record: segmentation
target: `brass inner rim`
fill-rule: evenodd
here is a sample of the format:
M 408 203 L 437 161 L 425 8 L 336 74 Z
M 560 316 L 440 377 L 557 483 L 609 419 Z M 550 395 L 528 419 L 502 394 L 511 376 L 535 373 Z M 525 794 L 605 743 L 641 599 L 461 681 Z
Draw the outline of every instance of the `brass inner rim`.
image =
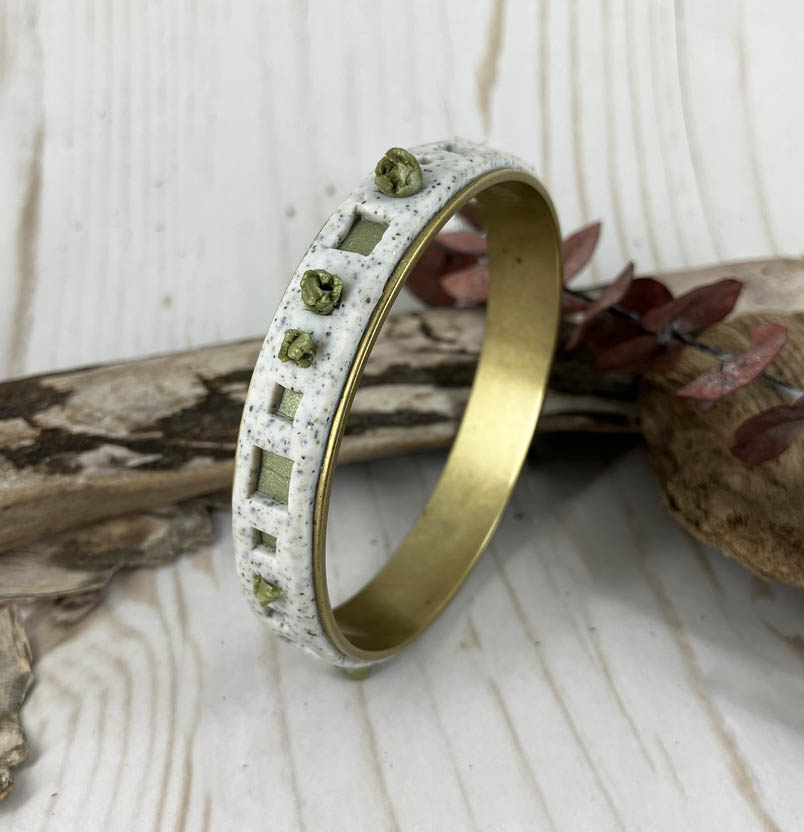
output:
M 459 588 L 490 540 L 504 511 L 528 449 L 541 408 L 557 336 L 562 282 L 561 236 L 550 197 L 538 181 L 523 171 L 504 168 L 479 177 L 454 196 L 427 224 L 397 265 L 363 336 L 337 408 L 322 465 L 314 511 L 313 570 L 317 604 L 325 630 L 340 651 L 356 660 L 375 661 L 389 656 L 420 634 L 439 614 Z M 467 408 L 443 471 L 423 511 L 398 548 L 373 580 L 333 611 L 327 589 L 325 556 L 326 522 L 335 464 L 351 405 L 370 351 L 395 299 L 419 257 L 449 218 L 463 205 L 475 197 L 488 233 L 490 281 L 483 346 Z

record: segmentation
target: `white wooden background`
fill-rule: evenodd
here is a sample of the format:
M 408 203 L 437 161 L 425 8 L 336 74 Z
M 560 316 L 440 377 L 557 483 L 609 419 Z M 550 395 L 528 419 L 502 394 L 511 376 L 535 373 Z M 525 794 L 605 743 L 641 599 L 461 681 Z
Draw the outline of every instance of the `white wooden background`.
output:
M 330 210 L 387 147 L 457 135 L 486 140 L 534 161 L 553 194 L 565 229 L 601 217 L 607 225 L 591 279 L 605 280 L 630 256 L 643 271 L 775 253 L 800 254 L 804 219 L 803 4 L 797 0 L 450 2 L 187 0 L 2 0 L 0 46 L 0 374 L 8 376 L 262 333 L 294 264 Z M 489 553 L 443 619 L 407 653 L 363 683 L 350 682 L 267 637 L 239 599 L 225 514 L 214 547 L 175 565 L 115 580 L 109 601 L 74 638 L 41 659 L 25 716 L 35 750 L 0 814 L 0 826 L 12 830 L 533 830 L 799 830 L 804 822 L 804 594 L 760 583 L 680 532 L 661 508 L 646 462 L 638 450 L 614 461 L 545 461 L 528 471 Z M 438 455 L 346 468 L 335 491 L 334 550 L 344 587 L 400 537 L 438 471 Z

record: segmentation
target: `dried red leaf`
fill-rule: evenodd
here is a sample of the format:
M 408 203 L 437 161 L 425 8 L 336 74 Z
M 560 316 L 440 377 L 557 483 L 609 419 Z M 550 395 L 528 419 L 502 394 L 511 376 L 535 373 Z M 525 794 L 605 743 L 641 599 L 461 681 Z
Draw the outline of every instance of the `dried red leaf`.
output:
M 442 278 L 441 284 L 446 294 L 455 300 L 467 304 L 480 304 L 486 302 L 488 295 L 489 271 L 488 262 L 476 262 L 461 269 L 451 272 Z
M 659 281 L 651 277 L 641 277 L 633 280 L 619 304 L 624 309 L 642 315 L 654 308 L 669 303 L 673 298 L 671 291 Z
M 487 292 L 483 291 L 484 278 L 487 285 L 487 270 L 473 268 L 477 263 L 477 258 L 486 254 L 487 244 L 477 212 L 477 207 L 474 201 L 460 208 L 459 214 L 477 230 L 471 231 L 444 232 L 430 245 L 416 265 L 407 281 L 406 286 L 413 294 L 430 306 L 452 306 L 456 300 L 467 303 L 481 304 L 487 300 Z M 564 242 L 565 279 L 570 279 L 586 265 L 594 250 L 600 234 L 600 223 L 595 223 L 571 235 Z M 570 311 L 586 308 L 587 304 L 569 302 Z M 442 285 L 442 278 L 448 278 L 446 285 L 449 289 Z M 453 272 L 458 274 L 452 279 Z
M 602 352 L 593 359 L 593 367 L 600 371 L 623 371 L 635 373 L 656 372 L 667 372 L 674 366 L 683 348 L 680 344 L 661 344 L 653 334 L 644 334 L 625 340 Z
M 563 243 L 564 281 L 566 286 L 587 264 L 593 255 L 599 240 L 602 225 L 599 221 L 584 227 L 567 237 Z
M 583 345 L 594 354 L 598 354 L 616 345 L 645 333 L 643 327 L 637 322 L 618 315 L 600 315 L 588 322 L 583 337 Z M 634 279 L 617 305 L 621 309 L 640 315 L 649 309 L 662 304 L 672 299 L 672 295 L 666 287 L 654 278 L 644 277 Z M 563 307 L 565 314 L 583 312 L 591 306 L 592 301 L 584 300 L 565 293 Z
M 739 459 L 748 464 L 759 464 L 778 457 L 804 430 L 804 399 L 799 399 L 795 404 L 776 406 L 755 415 L 744 421 L 736 430 L 731 443 L 731 451 Z
M 475 255 L 485 255 L 487 252 L 487 241 L 484 235 L 474 231 L 456 231 L 452 232 L 444 232 L 438 235 L 438 242 L 447 249 L 454 252 Z
M 645 313 L 642 319 L 643 326 L 649 331 L 658 332 L 671 327 L 680 334 L 696 334 L 727 316 L 733 309 L 742 288 L 742 282 L 735 279 L 725 279 L 692 290 L 658 307 L 652 308 Z
M 645 334 L 641 326 L 636 322 L 624 317 L 608 314 L 604 314 L 597 317 L 587 325 L 583 338 L 582 347 L 594 355 L 604 352 L 616 345 Z M 652 339 L 656 340 L 655 335 L 651 334 Z
M 591 305 L 592 301 L 572 295 L 564 293 L 561 300 L 562 306 L 562 314 L 566 316 L 576 314 L 585 311 Z
M 633 280 L 634 268 L 633 262 L 629 262 L 612 284 L 603 289 L 586 311 L 585 315 L 572 334 L 567 345 L 567 349 L 574 349 L 582 340 L 591 322 L 604 312 L 621 301 L 627 292 Z
M 479 264 L 476 259 L 487 254 L 487 243 L 473 201 L 462 208 L 458 213 L 478 230 L 449 232 L 442 234 L 431 244 L 417 263 L 405 285 L 415 296 L 430 306 L 453 306 L 456 300 L 463 303 L 482 304 L 487 300 L 488 270 L 486 264 Z M 565 279 L 570 279 L 584 267 L 593 253 L 600 235 L 600 223 L 595 223 L 572 234 L 564 242 Z M 590 304 L 577 299 L 563 301 L 564 312 L 569 313 L 586 310 Z
M 680 396 L 692 398 L 702 402 L 712 402 L 752 382 L 773 360 L 785 344 L 787 337 L 787 329 L 783 325 L 775 323 L 763 323 L 753 327 L 751 333 L 752 347 L 740 354 L 731 358 L 687 384 L 676 393 Z
M 452 271 L 458 271 L 477 262 L 477 258 L 473 256 L 451 251 L 440 244 L 437 238 L 424 252 L 414 267 L 406 283 L 406 288 L 413 294 L 428 305 L 437 307 L 454 306 L 456 300 L 442 288 L 441 279 L 444 275 Z

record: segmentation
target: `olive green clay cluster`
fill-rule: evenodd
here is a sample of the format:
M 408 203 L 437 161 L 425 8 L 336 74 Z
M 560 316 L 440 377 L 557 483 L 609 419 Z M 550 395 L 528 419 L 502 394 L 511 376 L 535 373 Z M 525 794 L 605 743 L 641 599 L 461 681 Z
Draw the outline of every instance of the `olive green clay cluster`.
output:
M 324 270 L 306 270 L 301 279 L 301 297 L 305 306 L 316 314 L 330 315 L 339 304 L 342 296 L 343 284 L 341 278 Z M 288 329 L 277 356 L 284 362 L 291 360 L 301 367 L 308 367 L 313 363 L 315 356 L 315 347 L 309 333 L 295 329 Z
M 278 353 L 279 359 L 283 362 L 290 360 L 294 362 L 300 367 L 304 368 L 308 367 L 313 363 L 315 356 L 315 347 L 309 334 L 301 330 L 295 329 L 289 329 L 286 332 Z
M 339 304 L 341 297 L 343 284 L 341 278 L 324 270 L 309 270 L 304 273 L 301 282 L 301 298 L 307 308 L 320 315 L 330 315 Z
M 375 184 L 382 193 L 394 197 L 409 197 L 420 191 L 423 185 L 423 174 L 420 164 L 412 154 L 401 148 L 395 147 L 388 150 L 375 167 Z M 322 269 L 306 270 L 301 279 L 301 295 L 304 305 L 316 314 L 331 315 L 341 302 L 343 283 L 340 277 Z M 283 362 L 292 361 L 302 368 L 309 367 L 315 359 L 315 347 L 308 332 L 290 328 L 285 335 L 277 357 Z
M 423 187 L 423 177 L 422 170 L 416 158 L 411 153 L 401 148 L 395 147 L 388 150 L 378 163 L 375 169 L 375 183 L 381 192 L 391 197 L 409 197 L 417 193 Z

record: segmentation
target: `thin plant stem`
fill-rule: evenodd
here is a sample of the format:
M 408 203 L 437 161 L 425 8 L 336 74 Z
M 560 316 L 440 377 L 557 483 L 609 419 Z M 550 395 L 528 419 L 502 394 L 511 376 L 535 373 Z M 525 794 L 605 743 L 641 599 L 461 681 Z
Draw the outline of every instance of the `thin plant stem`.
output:
M 699 340 L 691 335 L 677 331 L 674 327 L 670 326 L 656 338 L 671 340 L 697 350 L 722 362 L 730 360 L 733 356 Z M 780 390 L 795 400 L 804 397 L 804 391 L 784 380 L 763 371 L 759 376 L 767 383 Z M 615 304 L 605 311 L 617 317 L 629 320 L 641 326 L 642 322 L 640 315 Z M 594 302 L 594 298 L 586 292 L 580 291 L 565 287 L 564 292 L 573 297 L 589 303 Z

